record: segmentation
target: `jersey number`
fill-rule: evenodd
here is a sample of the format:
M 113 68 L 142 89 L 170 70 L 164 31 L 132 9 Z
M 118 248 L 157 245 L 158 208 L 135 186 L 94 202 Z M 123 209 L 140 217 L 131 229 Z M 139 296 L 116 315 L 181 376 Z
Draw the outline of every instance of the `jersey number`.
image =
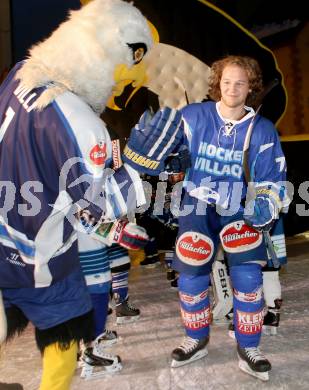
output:
M 5 114 L 5 118 L 1 126 L 0 131 L 0 142 L 1 142 L 4 136 L 9 125 L 13 119 L 15 115 L 15 113 L 11 107 L 9 107 L 6 112 Z

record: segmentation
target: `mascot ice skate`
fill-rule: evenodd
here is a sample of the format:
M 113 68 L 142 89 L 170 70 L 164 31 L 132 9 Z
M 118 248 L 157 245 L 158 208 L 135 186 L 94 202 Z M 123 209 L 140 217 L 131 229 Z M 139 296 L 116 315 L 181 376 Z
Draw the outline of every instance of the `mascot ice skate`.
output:
M 30 50 L 29 58 L 14 67 L 0 88 L 0 153 L 1 157 L 0 180 L 6 186 L 1 199 L 0 234 L 0 282 L 7 319 L 8 337 L 23 330 L 30 320 L 35 327 L 37 344 L 43 355 L 43 373 L 40 389 L 68 389 L 76 364 L 77 344 L 79 340 L 91 341 L 92 325 L 91 301 L 79 266 L 76 239 L 76 227 L 81 226 L 75 215 L 82 215 L 82 222 L 89 232 L 99 222 L 106 225 L 107 242 L 119 242 L 126 239 L 126 223 L 117 224 L 117 220 L 145 202 L 139 172 L 158 174 L 166 158 L 179 142 L 182 130 L 181 115 L 176 110 L 164 109 L 158 112 L 150 122 L 142 121 L 132 130 L 123 166 L 116 171 L 104 171 L 111 160 L 112 149 L 109 135 L 99 116 L 113 91 L 135 64 L 139 63 L 152 45 L 151 34 L 146 20 L 133 5 L 119 0 L 95 0 L 79 10 L 71 13 L 69 20 L 65 22 L 47 39 Z M 141 135 L 147 142 L 140 141 Z

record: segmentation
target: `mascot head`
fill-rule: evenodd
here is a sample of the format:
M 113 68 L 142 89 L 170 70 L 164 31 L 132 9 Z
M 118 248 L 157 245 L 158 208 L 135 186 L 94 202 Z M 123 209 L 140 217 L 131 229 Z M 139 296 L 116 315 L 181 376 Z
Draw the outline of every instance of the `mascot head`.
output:
M 146 20 L 139 10 L 129 3 L 119 0 L 94 0 L 77 11 L 72 11 L 69 19 L 60 25 L 49 38 L 31 48 L 29 56 L 17 75 L 24 87 L 28 89 L 46 86 L 47 88 L 38 100 L 38 109 L 42 109 L 50 103 L 60 94 L 66 91 L 70 91 L 76 94 L 94 109 L 99 114 L 103 111 L 107 100 L 118 82 L 122 82 L 126 77 L 126 72 L 130 73 L 133 66 L 139 63 L 152 46 L 153 42 L 149 26 Z

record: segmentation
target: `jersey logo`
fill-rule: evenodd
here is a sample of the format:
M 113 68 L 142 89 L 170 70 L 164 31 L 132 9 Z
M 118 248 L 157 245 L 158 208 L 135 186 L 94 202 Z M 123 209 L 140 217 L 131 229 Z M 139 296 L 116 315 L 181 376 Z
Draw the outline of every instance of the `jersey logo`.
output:
M 210 261 L 213 255 L 214 249 L 212 240 L 208 237 L 200 233 L 196 232 L 185 232 L 178 238 L 176 246 L 176 253 L 179 259 L 185 263 L 191 265 L 196 266 L 200 266 L 205 264 Z
M 106 152 L 106 144 L 102 142 L 100 142 L 94 146 L 91 150 L 89 154 L 90 160 L 96 165 L 102 165 L 105 163 L 107 155 Z
M 253 228 L 248 226 L 242 221 L 238 221 L 229 224 L 224 227 L 220 233 L 220 236 L 223 248 L 226 252 L 233 253 L 238 253 L 247 251 L 253 249 L 257 247 L 261 244 L 262 240 L 262 234 Z

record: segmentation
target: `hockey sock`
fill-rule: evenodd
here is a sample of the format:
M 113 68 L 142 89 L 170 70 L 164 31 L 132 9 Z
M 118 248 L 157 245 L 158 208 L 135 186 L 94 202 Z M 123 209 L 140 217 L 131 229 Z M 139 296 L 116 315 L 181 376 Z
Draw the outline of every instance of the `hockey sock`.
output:
M 210 313 L 210 303 L 208 293 L 209 279 L 209 275 L 194 276 L 190 275 L 180 274 L 178 282 L 181 315 L 187 336 L 197 339 L 201 339 L 209 335 Z
M 170 250 L 168 250 L 165 252 L 165 256 L 164 258 L 165 264 L 167 269 L 171 269 L 172 267 L 173 255 L 174 257 L 174 251 Z
M 259 345 L 263 322 L 263 313 L 264 303 L 262 291 L 262 273 L 260 265 L 251 263 L 231 267 L 230 274 L 234 291 L 233 303 L 234 307 L 234 318 L 235 336 L 238 343 L 241 348 L 256 347 Z
M 91 294 L 91 298 L 94 311 L 95 331 L 94 335 L 94 339 L 99 335 L 105 330 L 106 320 L 108 311 L 109 293 L 100 293 L 96 294 Z
M 128 271 L 122 271 L 124 272 L 120 272 L 112 273 L 112 292 L 117 305 L 121 303 L 127 298 L 128 294 Z
M 39 390 L 68 390 L 70 386 L 75 370 L 77 363 L 77 343 L 73 342 L 68 349 L 64 350 L 59 348 L 58 343 L 51 344 L 45 348 L 43 356 L 43 370 L 41 382 Z
M 264 271 L 263 274 L 263 286 L 264 298 L 267 306 L 270 307 L 275 307 L 275 300 L 279 299 L 280 301 L 281 299 L 281 286 L 279 278 L 279 271 Z

